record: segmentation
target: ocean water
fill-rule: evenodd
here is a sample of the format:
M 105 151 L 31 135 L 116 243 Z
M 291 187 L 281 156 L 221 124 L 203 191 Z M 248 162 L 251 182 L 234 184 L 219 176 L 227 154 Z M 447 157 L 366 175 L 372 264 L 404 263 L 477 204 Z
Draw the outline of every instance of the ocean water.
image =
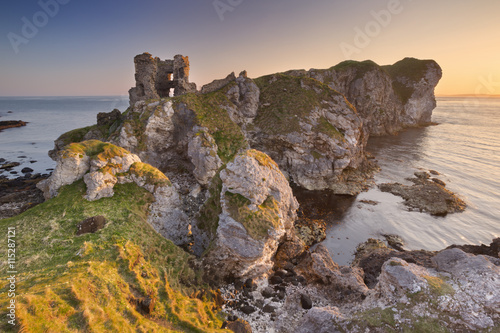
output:
M 375 175 L 375 183 L 392 182 L 410 183 L 404 179 L 412 176 L 415 171 L 432 169 L 442 173 L 438 177 L 447 183 L 447 188 L 458 194 L 469 205 L 464 213 L 450 214 L 445 217 L 434 217 L 427 214 L 408 210 L 402 203 L 402 199 L 389 193 L 382 193 L 376 188 L 360 194 L 356 199 L 333 202 L 334 197 L 325 198 L 322 202 L 332 202 L 328 222 L 327 239 L 322 243 L 329 248 L 334 260 L 340 264 L 348 264 L 352 259 L 356 246 L 370 237 L 382 239 L 382 234 L 388 233 L 401 235 L 408 249 L 438 250 L 452 244 L 489 244 L 493 238 L 500 236 L 500 99 L 474 98 L 438 98 L 437 108 L 433 111 L 433 121 L 439 125 L 423 128 L 409 129 L 396 136 L 376 137 L 370 139 L 367 150 L 375 155 L 381 167 L 381 172 Z M 110 112 L 114 107 L 124 111 L 128 105 L 128 96 L 110 96 L 106 97 L 43 97 L 21 98 L 0 97 L 0 120 L 22 120 L 30 123 L 25 127 L 9 129 L 0 132 L 0 158 L 23 163 L 14 170 L 18 172 L 27 165 L 37 172 L 45 173 L 56 165 L 46 154 L 53 146 L 53 142 L 60 134 L 73 129 L 95 124 L 97 112 Z M 379 203 L 373 206 L 360 200 L 372 200 Z M 5 171 L 3 175 L 14 177 Z
M 408 211 L 401 198 L 388 193 L 384 193 L 375 188 L 360 194 L 348 209 L 343 214 L 331 218 L 324 243 L 330 251 L 334 260 L 340 264 L 348 264 L 353 258 L 353 254 L 358 244 L 371 237 L 383 239 L 382 234 L 396 234 L 402 237 L 408 249 L 440 250 L 452 244 L 489 244 L 493 238 L 500 237 L 500 99 L 480 98 L 438 98 L 432 120 L 439 125 L 422 128 L 409 129 L 396 136 L 375 137 L 370 138 L 367 150 L 376 156 L 382 171 L 375 176 L 376 183 L 395 182 L 410 184 L 405 178 L 411 177 L 415 171 L 426 170 L 436 170 L 441 174 L 437 177 L 446 183 L 448 189 L 454 192 L 469 205 L 463 213 L 449 214 L 445 217 L 435 217 L 428 214 L 414 211 Z M 379 203 L 372 205 L 361 202 L 361 200 L 372 200 Z
M 100 112 L 108 112 L 116 108 L 123 111 L 128 107 L 128 96 L 101 96 L 97 97 L 0 97 L 0 121 L 11 120 L 21 120 L 29 122 L 25 127 L 7 129 L 0 132 L 0 157 L 12 162 L 21 162 L 20 166 L 12 169 L 20 174 L 23 167 L 31 167 L 35 173 L 48 173 L 47 169 L 55 168 L 55 162 L 48 157 L 47 152 L 53 148 L 53 143 L 61 134 L 70 130 L 91 125 L 96 123 L 96 115 Z M 1 174 L 11 178 L 17 176 L 5 172 Z M 29 161 L 38 161 L 33 164 Z

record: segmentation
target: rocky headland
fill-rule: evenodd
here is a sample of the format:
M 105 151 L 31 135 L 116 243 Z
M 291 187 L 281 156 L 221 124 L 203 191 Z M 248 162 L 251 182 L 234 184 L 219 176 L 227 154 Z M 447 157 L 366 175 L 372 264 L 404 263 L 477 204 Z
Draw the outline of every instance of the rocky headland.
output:
M 326 228 L 320 212 L 312 213 L 305 204 L 301 209 L 292 189 L 352 197 L 374 184 L 369 178 L 378 168 L 365 149 L 369 135 L 392 134 L 407 127 L 427 125 L 435 106 L 434 89 L 442 74 L 435 61 L 407 58 L 390 66 L 379 66 L 371 61 L 342 63 L 327 70 L 297 70 L 250 79 L 245 71 L 214 81 L 198 90 L 189 80 L 189 60 L 178 54 L 173 60 L 161 60 L 144 53 L 136 57 L 136 86 L 130 90 L 131 106 L 124 112 L 99 113 L 96 125 L 71 131 L 59 136 L 50 155 L 58 164 L 51 176 L 37 184 L 47 201 L 10 221 L 28 229 L 34 219 L 43 227 L 42 243 L 57 247 L 57 252 L 38 251 L 40 261 L 80 274 L 82 285 L 73 285 L 70 294 L 89 309 L 83 316 L 88 327 L 98 326 L 99 319 L 108 316 L 111 327 L 127 325 L 141 331 L 217 331 L 227 329 L 237 332 L 367 332 L 417 331 L 422 332 L 486 330 L 498 326 L 500 319 L 500 263 L 497 240 L 489 247 L 446 249 L 438 252 L 406 251 L 395 235 L 386 235 L 393 249 L 374 239 L 360 246 L 355 260 L 351 266 L 338 266 L 321 243 Z M 419 174 L 413 181 L 419 188 L 390 185 L 387 190 L 410 199 L 421 193 L 420 202 L 432 192 L 431 202 L 449 194 L 442 184 Z M 57 289 L 45 293 L 78 315 L 78 308 Z M 33 295 L 23 301 L 27 309 L 47 308 Z M 446 212 L 465 207 L 462 202 L 444 198 Z M 91 302 L 82 290 L 89 290 L 103 301 L 97 305 Z M 21 312 L 25 322 L 38 317 L 35 310 Z M 441 206 L 428 212 L 442 215 Z M 25 267 L 34 267 L 37 263 L 28 261 Z

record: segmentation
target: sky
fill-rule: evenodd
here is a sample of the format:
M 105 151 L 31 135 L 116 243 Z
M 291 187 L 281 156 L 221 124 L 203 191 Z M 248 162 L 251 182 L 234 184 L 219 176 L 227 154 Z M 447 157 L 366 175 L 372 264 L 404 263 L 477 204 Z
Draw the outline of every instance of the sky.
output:
M 406 57 L 437 60 L 443 70 L 443 77 L 436 89 L 437 95 L 478 94 L 500 94 L 500 0 L 355 0 L 351 1 L 329 0 L 139 0 L 2 0 L 0 7 L 0 96 L 73 96 L 126 95 L 129 88 L 135 85 L 133 57 L 146 51 L 163 59 L 172 59 L 176 53 L 189 56 L 191 66 L 190 81 L 202 85 L 233 72 L 247 71 L 250 78 L 293 69 L 328 68 L 344 60 L 372 60 L 381 65 L 392 64 Z

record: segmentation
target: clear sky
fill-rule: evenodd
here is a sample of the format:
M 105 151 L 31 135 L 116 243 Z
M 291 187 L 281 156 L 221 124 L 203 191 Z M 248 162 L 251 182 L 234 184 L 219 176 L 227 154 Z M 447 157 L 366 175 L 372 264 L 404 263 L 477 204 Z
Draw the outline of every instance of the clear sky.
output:
M 444 76 L 436 90 L 437 94 L 500 94 L 500 0 L 366 0 L 360 1 L 318 0 L 123 0 L 3 0 L 0 5 L 0 96 L 69 95 L 124 95 L 134 83 L 133 57 L 139 53 L 148 52 L 163 59 L 170 59 L 176 54 L 188 55 L 191 63 L 191 81 L 201 85 L 228 74 L 246 69 L 251 77 L 292 69 L 327 68 L 347 59 L 363 60 L 370 59 L 381 65 L 391 64 L 407 56 L 435 60 L 443 67 Z

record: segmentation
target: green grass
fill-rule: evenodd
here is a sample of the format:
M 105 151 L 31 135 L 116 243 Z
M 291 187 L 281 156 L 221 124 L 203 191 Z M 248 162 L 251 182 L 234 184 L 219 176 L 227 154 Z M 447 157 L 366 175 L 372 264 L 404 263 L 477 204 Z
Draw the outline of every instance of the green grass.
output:
M 225 196 L 227 200 L 227 204 L 229 213 L 233 219 L 239 222 L 244 226 L 248 233 L 253 239 L 258 240 L 265 239 L 268 235 L 268 230 L 279 225 L 279 207 L 277 202 L 272 195 L 270 196 L 259 206 L 257 211 L 253 211 L 249 209 L 250 200 L 239 194 L 236 194 L 226 191 Z
M 146 184 L 159 185 L 163 185 L 172 186 L 171 182 L 166 175 L 157 169 L 148 164 L 140 162 L 136 162 L 132 164 L 128 172 L 129 174 L 133 174 L 138 177 L 145 178 Z
M 320 132 L 321 132 L 328 135 L 328 136 L 337 140 L 345 142 L 345 136 L 343 132 L 339 130 L 329 122 L 328 121 L 325 117 L 321 116 L 319 119 L 318 124 L 315 129 L 315 131 Z
M 61 140 L 63 143 L 63 145 L 67 145 L 74 142 L 79 142 L 83 141 L 84 136 L 95 126 L 89 126 L 87 127 L 72 130 L 62 134 L 57 140 Z
M 421 60 L 413 58 L 405 58 L 399 61 L 392 65 L 382 66 L 382 67 L 393 79 L 397 77 L 404 77 L 414 82 L 420 81 L 425 75 L 428 69 L 428 65 L 435 62 L 431 60 Z
M 148 207 L 153 199 L 151 194 L 132 183 L 114 186 L 115 193 L 113 197 L 90 202 L 82 198 L 86 189 L 82 180 L 61 189 L 58 196 L 15 217 L 0 221 L 0 231 L 6 236 L 8 227 L 16 226 L 17 312 L 18 325 L 12 328 L 4 319 L 0 324 L 0 331 L 9 332 L 181 332 L 217 332 L 222 323 L 222 319 L 213 302 L 208 297 L 202 300 L 188 296 L 202 286 L 201 277 L 202 273 L 189 268 L 190 255 L 156 233 L 146 222 Z M 94 215 L 103 215 L 108 220 L 106 227 L 94 234 L 75 236 L 77 222 Z M 144 297 L 149 297 L 155 301 L 154 311 L 149 314 L 144 313 L 137 305 Z M 3 260 L 0 267 L 0 293 L 6 293 L 6 264 Z M 0 300 L 1 314 L 3 318 L 8 299 L 3 296 Z M 6 247 L 0 247 L 0 257 L 7 258 Z
M 301 77 L 297 77 L 281 74 L 275 74 L 257 78 L 255 82 L 261 90 L 260 99 L 261 105 L 254 123 L 266 132 L 273 134 L 285 134 L 295 132 L 301 132 L 300 121 L 305 119 L 315 107 L 321 107 L 321 101 L 336 101 L 332 98 L 340 94 L 326 85 L 314 79 Z
M 400 61 L 399 61 L 392 65 L 382 66 L 382 67 L 391 77 L 393 81 L 392 85 L 395 92 L 403 104 L 406 104 L 413 94 L 414 90 L 410 85 L 410 87 L 397 80 L 397 78 L 405 78 L 412 83 L 416 83 L 425 77 L 428 67 L 428 65 L 434 63 L 432 60 L 421 60 L 413 58 L 406 58 Z
M 196 94 L 192 93 L 173 98 L 175 107 L 182 103 L 195 113 L 196 121 L 198 125 L 208 128 L 209 134 L 214 138 L 218 148 L 218 155 L 224 163 L 229 162 L 239 151 L 247 146 L 246 140 L 239 126 L 230 119 L 228 112 L 222 107 L 227 106 L 233 106 L 232 101 L 231 103 L 224 93 L 233 85 L 229 85 L 217 91 L 206 94 Z
M 362 61 L 346 60 L 332 67 L 332 69 L 336 70 L 336 71 L 340 72 L 353 68 L 355 68 L 357 71 L 355 79 L 361 78 L 368 72 L 372 70 L 380 70 L 381 67 L 373 61 L 369 60 Z

